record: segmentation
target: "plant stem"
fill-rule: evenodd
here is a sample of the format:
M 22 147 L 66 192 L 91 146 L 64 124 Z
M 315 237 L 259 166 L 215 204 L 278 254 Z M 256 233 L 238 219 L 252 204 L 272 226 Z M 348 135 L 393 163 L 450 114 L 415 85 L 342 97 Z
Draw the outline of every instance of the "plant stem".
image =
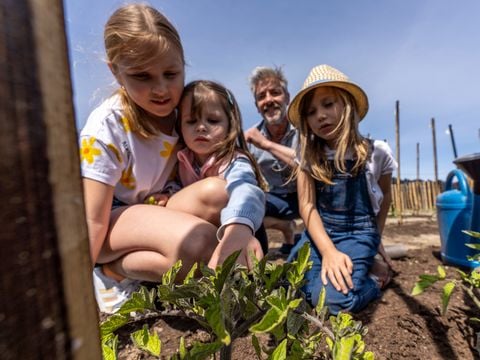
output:
M 220 351 L 220 360 L 231 360 L 231 356 L 232 352 L 231 343 L 230 345 L 226 345 L 221 348 Z
M 468 287 L 464 285 L 462 285 L 467 293 L 473 301 L 477 307 L 478 308 L 480 309 L 480 301 L 475 294 L 473 290 L 473 287 L 471 286 Z
M 305 312 L 294 310 L 295 312 L 303 317 L 307 320 L 313 323 L 323 331 L 333 340 L 335 339 L 335 336 L 331 330 L 327 327 L 319 320 L 315 317 Z
M 236 330 L 232 330 L 232 335 L 231 333 L 232 341 L 243 334 L 244 332 L 248 330 L 248 328 L 265 314 L 265 310 L 264 312 L 263 310 L 258 312 L 242 323 Z

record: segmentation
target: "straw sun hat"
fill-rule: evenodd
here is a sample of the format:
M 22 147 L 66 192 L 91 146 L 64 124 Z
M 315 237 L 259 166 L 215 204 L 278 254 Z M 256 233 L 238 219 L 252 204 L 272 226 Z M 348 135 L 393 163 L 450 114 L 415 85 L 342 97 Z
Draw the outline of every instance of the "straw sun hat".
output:
M 369 108 L 367 94 L 357 85 L 349 80 L 347 76 L 338 70 L 328 65 L 318 65 L 311 70 L 302 87 L 302 90 L 295 96 L 288 109 L 288 116 L 291 123 L 297 128 L 299 128 L 301 117 L 300 108 L 302 100 L 307 93 L 308 92 L 322 86 L 330 86 L 342 89 L 351 94 L 355 101 L 360 121 L 366 114 Z

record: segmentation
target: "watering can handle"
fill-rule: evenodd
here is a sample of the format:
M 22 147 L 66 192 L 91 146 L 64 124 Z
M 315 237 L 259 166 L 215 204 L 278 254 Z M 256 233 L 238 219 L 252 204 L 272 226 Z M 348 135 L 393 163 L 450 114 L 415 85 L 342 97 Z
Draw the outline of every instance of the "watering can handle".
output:
M 458 180 L 459 188 L 462 194 L 466 195 L 470 195 L 470 187 L 468 186 L 466 178 L 462 171 L 458 169 L 454 169 L 449 173 L 447 177 L 445 186 L 445 190 L 450 190 L 452 187 L 453 178 L 456 177 Z

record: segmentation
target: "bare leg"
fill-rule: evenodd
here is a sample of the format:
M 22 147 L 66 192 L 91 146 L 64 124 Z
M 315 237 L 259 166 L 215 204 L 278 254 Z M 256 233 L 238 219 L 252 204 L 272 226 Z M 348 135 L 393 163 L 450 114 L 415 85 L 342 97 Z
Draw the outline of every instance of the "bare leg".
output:
M 205 221 L 192 215 L 159 206 L 139 204 L 114 210 L 111 215 L 110 230 L 104 243 L 97 262 L 107 264 L 108 268 L 120 275 L 133 279 L 153 281 L 159 282 L 162 276 L 177 260 L 181 259 L 183 263 L 182 276 L 186 274 L 194 263 L 200 261 L 207 263 L 217 244 L 215 236 L 216 227 Z
M 390 267 L 387 262 L 386 263 L 383 259 L 377 258 L 375 258 L 371 268 L 370 273 L 377 277 L 379 284 L 381 289 L 383 289 L 390 283 L 392 276 L 391 268 Z
M 287 244 L 294 245 L 295 222 L 292 220 L 284 220 L 272 217 L 264 217 L 264 224 L 265 228 L 270 228 L 275 229 L 281 231 L 284 237 L 284 242 Z
M 218 177 L 210 177 L 196 182 L 184 188 L 172 196 L 168 201 L 167 208 L 188 213 L 207 221 L 218 227 L 220 224 L 220 212 L 226 205 L 229 199 L 228 194 L 225 188 L 226 184 L 225 180 Z

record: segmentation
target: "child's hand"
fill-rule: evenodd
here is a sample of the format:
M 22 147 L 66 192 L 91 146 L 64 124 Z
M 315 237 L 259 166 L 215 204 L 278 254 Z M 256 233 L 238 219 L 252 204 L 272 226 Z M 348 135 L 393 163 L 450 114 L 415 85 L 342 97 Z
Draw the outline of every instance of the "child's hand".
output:
M 349 256 L 341 252 L 334 248 L 327 253 L 322 254 L 322 260 L 321 279 L 323 284 L 327 285 L 329 279 L 335 288 L 345 294 L 347 294 L 350 289 L 353 289 L 353 284 L 351 276 L 353 269 L 353 264 Z
M 242 250 L 237 260 L 237 263 L 247 266 L 248 269 L 252 269 L 253 265 L 250 257 L 252 253 L 257 259 L 261 259 L 264 255 L 259 241 L 254 237 L 250 228 L 246 225 L 233 223 L 235 224 L 226 225 L 224 234 L 222 239 L 219 243 L 211 257 L 207 267 L 214 269 L 219 265 L 223 263 L 227 257 L 237 250 Z
M 155 193 L 148 197 L 144 202 L 146 204 L 156 205 L 161 206 L 166 206 L 167 203 L 169 199 L 169 197 L 167 194 L 163 193 Z

